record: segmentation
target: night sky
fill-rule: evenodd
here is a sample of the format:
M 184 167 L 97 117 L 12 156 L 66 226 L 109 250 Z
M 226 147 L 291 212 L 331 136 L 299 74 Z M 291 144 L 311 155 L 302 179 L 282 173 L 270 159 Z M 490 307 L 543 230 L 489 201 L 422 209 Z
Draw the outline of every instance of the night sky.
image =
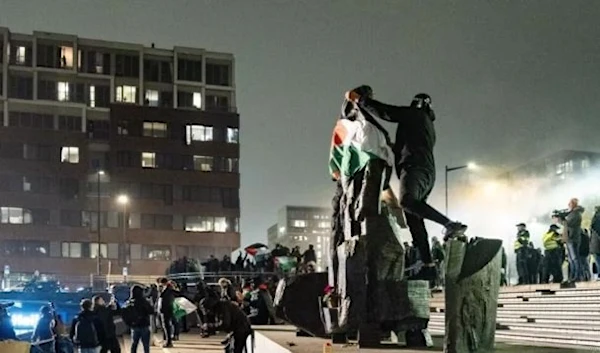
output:
M 444 164 L 457 165 L 472 160 L 496 168 L 510 167 L 534 157 L 561 149 L 600 150 L 600 1 L 553 0 L 527 1 L 382 1 L 351 0 L 263 1 L 258 0 L 220 1 L 146 0 L 130 1 L 0 0 L 0 24 L 16 32 L 30 33 L 34 30 L 75 34 L 82 37 L 140 43 L 166 48 L 181 45 L 234 53 L 236 60 L 237 99 L 241 122 L 241 163 L 242 243 L 265 241 L 267 227 L 275 223 L 277 210 L 285 204 L 328 206 L 333 187 L 328 176 L 327 165 L 331 133 L 345 90 L 364 83 L 371 85 L 380 101 L 406 105 L 415 93 L 423 91 L 431 93 L 436 111 L 438 180 L 442 180 Z

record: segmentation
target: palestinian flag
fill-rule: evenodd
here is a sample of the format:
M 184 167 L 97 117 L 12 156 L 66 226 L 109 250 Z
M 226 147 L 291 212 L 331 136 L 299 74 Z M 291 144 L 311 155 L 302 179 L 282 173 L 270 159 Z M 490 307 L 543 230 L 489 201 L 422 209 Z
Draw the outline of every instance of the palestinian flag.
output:
M 268 251 L 268 247 L 264 244 L 260 243 L 254 243 L 254 244 L 247 246 L 244 250 L 249 254 L 252 256 L 256 256 L 257 253 L 261 253 L 267 251 Z
M 393 165 L 393 154 L 388 142 L 386 133 L 377 126 L 365 118 L 365 114 L 362 109 L 354 109 L 352 119 L 343 116 L 337 122 L 334 128 L 330 152 L 329 167 L 330 173 L 334 179 L 344 176 L 349 178 L 366 166 L 371 159 L 378 158 L 383 160 L 391 166 Z
M 297 260 L 295 257 L 287 256 L 279 256 L 281 257 L 276 257 L 274 258 L 276 267 L 283 272 L 289 272 L 294 268 L 295 268 L 297 264 Z
M 186 298 L 182 297 L 178 297 L 174 299 L 173 308 L 173 314 L 177 320 L 192 313 L 196 311 L 197 307 Z

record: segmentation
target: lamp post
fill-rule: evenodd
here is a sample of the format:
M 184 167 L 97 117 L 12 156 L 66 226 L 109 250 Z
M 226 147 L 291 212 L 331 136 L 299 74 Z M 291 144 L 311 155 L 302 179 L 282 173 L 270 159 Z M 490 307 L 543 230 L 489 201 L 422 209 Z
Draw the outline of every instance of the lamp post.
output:
M 453 167 L 449 167 L 447 164 L 445 167 L 445 215 L 448 216 L 448 190 L 449 192 L 448 183 L 448 177 L 450 172 L 459 170 L 464 169 L 468 169 L 472 170 L 477 168 L 476 164 L 472 162 L 468 163 L 469 164 Z
M 127 206 L 129 202 L 129 197 L 124 194 L 117 196 L 117 203 L 123 206 L 123 210 L 122 223 L 122 239 L 124 248 L 123 253 L 123 259 L 125 267 L 128 267 L 129 263 L 129 258 L 126 234 L 127 224 Z
M 102 170 L 98 170 L 96 174 L 97 174 L 97 244 L 98 250 L 96 263 L 97 271 L 97 275 L 100 276 L 101 274 L 101 187 L 100 185 L 101 181 L 101 177 L 106 173 Z

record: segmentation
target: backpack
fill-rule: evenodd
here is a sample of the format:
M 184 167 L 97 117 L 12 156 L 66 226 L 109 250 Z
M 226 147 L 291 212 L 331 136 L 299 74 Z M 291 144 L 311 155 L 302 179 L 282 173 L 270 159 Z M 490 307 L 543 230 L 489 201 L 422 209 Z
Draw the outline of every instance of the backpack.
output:
M 121 312 L 121 316 L 126 325 L 130 327 L 135 327 L 140 319 L 140 315 L 139 315 L 137 310 L 135 307 L 133 302 L 129 301 L 128 301 L 126 305 L 122 310 Z
M 95 326 L 93 318 L 83 316 L 79 316 L 77 322 L 75 326 L 75 331 L 74 340 L 78 345 L 88 347 L 98 347 L 99 343 L 97 331 Z

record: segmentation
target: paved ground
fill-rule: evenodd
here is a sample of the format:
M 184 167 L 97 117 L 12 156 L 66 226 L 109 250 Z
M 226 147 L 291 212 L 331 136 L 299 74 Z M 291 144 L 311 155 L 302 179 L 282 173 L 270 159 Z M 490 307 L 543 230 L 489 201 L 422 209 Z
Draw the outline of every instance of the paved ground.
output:
M 151 353 L 223 353 L 223 347 L 220 343 L 223 337 L 222 335 L 208 338 L 201 338 L 198 333 L 191 333 L 180 336 L 181 340 L 174 342 L 174 348 L 161 348 L 160 335 L 155 336 L 155 340 L 154 344 L 151 348 Z M 272 327 L 267 328 L 258 328 L 257 331 L 293 353 L 321 353 L 323 345 L 327 341 L 323 339 L 310 337 L 296 337 L 295 332 L 286 329 L 282 330 L 277 330 Z M 384 353 L 397 352 L 405 353 L 442 352 L 442 337 L 434 337 L 435 347 L 430 349 L 414 350 L 400 347 L 397 349 L 390 349 L 391 347 L 383 349 L 360 349 L 355 345 L 334 345 L 333 353 Z M 505 344 L 499 343 L 496 348 L 495 353 L 584 353 L 595 352 L 590 350 L 578 349 L 537 347 Z M 130 342 L 129 338 L 126 338 L 123 347 L 123 352 L 129 352 Z M 142 348 L 140 345 L 137 352 L 142 352 Z M 258 353 L 269 353 L 267 352 L 255 352 Z
M 309 353 L 322 352 L 323 346 L 326 340 L 318 338 L 308 337 L 296 337 L 294 332 L 286 331 L 264 330 L 259 330 L 259 332 L 280 345 L 288 349 L 293 353 Z M 387 347 L 383 349 L 360 349 L 355 345 L 349 345 L 345 346 L 339 345 L 334 345 L 333 352 L 338 353 L 356 353 L 360 352 L 377 353 L 388 353 L 396 351 L 400 353 L 421 353 L 425 351 L 430 352 L 443 352 L 442 345 L 442 337 L 434 337 L 435 347 L 430 349 L 414 350 L 400 347 L 396 350 Z M 589 350 L 567 349 L 513 345 L 498 343 L 494 352 L 499 353 L 585 353 L 594 352 Z
M 160 335 L 156 335 L 154 343 L 151 347 L 151 353 L 200 353 L 198 352 L 207 353 L 223 353 L 224 349 L 220 343 L 224 336 L 215 336 L 208 338 L 201 338 L 198 333 L 182 334 L 179 341 L 174 342 L 174 348 L 162 348 L 162 343 L 160 340 Z M 131 342 L 129 338 L 126 338 L 124 343 L 123 352 L 129 352 Z M 138 348 L 138 352 L 142 353 L 143 349 L 140 344 Z

